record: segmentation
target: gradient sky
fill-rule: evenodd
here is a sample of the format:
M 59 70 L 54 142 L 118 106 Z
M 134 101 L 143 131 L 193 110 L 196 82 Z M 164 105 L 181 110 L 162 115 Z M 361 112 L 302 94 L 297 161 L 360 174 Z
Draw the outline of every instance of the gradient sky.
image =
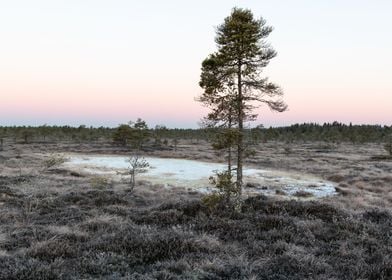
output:
M 392 125 L 392 1 L 333 0 L 241 1 L 189 1 L 63 0 L 0 0 L 0 125 L 75 125 L 114 126 L 141 117 L 151 126 L 163 124 L 169 127 L 198 127 L 198 121 L 207 111 L 193 99 L 202 92 L 198 85 L 201 61 L 216 48 L 214 41 L 215 29 L 231 11 L 234 6 L 251 9 L 256 17 L 263 16 L 275 29 L 268 40 L 278 53 L 264 73 L 284 89 L 289 111 L 282 113 L 273 113 L 264 107 L 259 108 L 260 117 L 256 123 L 267 126 L 288 125 L 299 122 L 330 122 L 334 121 Z

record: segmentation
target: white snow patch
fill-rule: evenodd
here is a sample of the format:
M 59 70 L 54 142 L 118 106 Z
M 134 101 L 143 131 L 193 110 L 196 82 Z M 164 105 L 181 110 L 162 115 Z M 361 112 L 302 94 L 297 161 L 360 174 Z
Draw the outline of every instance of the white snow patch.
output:
M 146 179 L 156 183 L 163 183 L 166 187 L 175 186 L 180 186 L 194 189 L 204 193 L 211 192 L 213 189 L 208 180 L 217 171 L 225 170 L 226 164 L 205 162 L 194 160 L 167 158 L 145 157 L 146 161 L 151 165 L 146 173 L 138 174 L 138 179 Z M 282 190 L 288 195 L 293 195 L 299 191 L 305 191 L 310 193 L 315 197 L 323 197 L 336 194 L 334 183 L 313 176 L 291 172 L 287 172 L 244 167 L 244 181 L 253 183 L 255 188 L 244 188 L 244 194 L 251 194 L 261 193 L 268 194 L 275 194 L 276 189 Z M 129 166 L 128 157 L 123 156 L 81 155 L 68 155 L 68 161 L 64 164 L 70 168 L 76 168 L 88 173 L 113 176 L 118 172 L 125 172 Z

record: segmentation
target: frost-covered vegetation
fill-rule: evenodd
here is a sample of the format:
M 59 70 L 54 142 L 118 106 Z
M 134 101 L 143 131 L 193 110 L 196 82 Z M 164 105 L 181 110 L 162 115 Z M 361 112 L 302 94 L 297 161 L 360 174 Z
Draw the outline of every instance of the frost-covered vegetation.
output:
M 95 189 L 84 185 L 83 180 L 64 178 L 64 187 L 47 177 L 41 183 L 55 183 L 53 190 L 43 192 L 36 190 L 30 195 L 21 190 L 38 183 L 37 179 L 29 176 L 19 177 L 1 176 L 0 181 L 1 207 L 0 218 L 0 279 L 89 279 L 96 278 L 119 279 L 313 279 L 317 274 L 317 279 L 389 279 L 392 275 L 392 242 L 391 238 L 392 214 L 385 210 L 371 209 L 355 212 L 322 202 L 280 201 L 265 197 L 253 197 L 245 201 L 240 212 L 232 212 L 223 205 L 213 209 L 206 207 L 196 196 L 183 199 L 188 196 L 185 192 L 165 193 L 158 187 L 151 186 L 155 193 L 140 188 L 133 193 L 123 190 L 107 189 Z
M 103 177 L 67 169 L 62 165 L 42 171 L 42 164 L 47 158 L 42 153 L 63 153 L 70 150 L 98 153 L 124 152 L 120 147 L 107 145 L 14 144 L 8 138 L 0 157 L 0 279 L 229 279 L 387 279 L 391 278 L 392 232 L 392 202 L 391 183 L 392 161 L 376 161 L 370 157 L 383 151 L 382 145 L 347 145 L 293 144 L 289 156 L 284 151 L 285 143 L 263 144 L 253 160 L 270 167 L 289 167 L 319 175 L 337 183 L 338 196 L 309 200 L 306 193 L 298 193 L 295 200 L 288 200 L 284 194 L 246 198 L 238 212 L 220 200 L 210 201 L 204 195 L 187 188 L 174 187 L 169 189 L 162 185 L 136 180 L 135 190 L 131 191 L 128 181 L 119 182 Z M 209 144 L 194 145 L 182 140 L 173 156 L 210 157 Z

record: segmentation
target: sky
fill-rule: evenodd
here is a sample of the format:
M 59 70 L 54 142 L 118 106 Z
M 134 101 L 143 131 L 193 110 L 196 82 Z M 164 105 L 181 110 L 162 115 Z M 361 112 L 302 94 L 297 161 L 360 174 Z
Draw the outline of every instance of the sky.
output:
M 216 28 L 230 13 L 233 7 L 249 8 L 257 18 L 262 17 L 275 29 L 267 40 L 279 54 L 262 73 L 272 81 L 280 85 L 285 93 L 284 99 L 290 108 L 286 112 L 276 113 L 263 106 L 257 109 L 260 118 L 251 125 L 282 126 L 306 122 L 320 123 L 337 121 L 347 123 L 392 125 L 392 35 L 392 0 L 354 0 L 295 0 L 256 1 L 205 0 L 193 1 L 167 0 L 163 1 L 99 0 L 0 0 L 0 125 L 71 125 L 114 126 L 141 117 L 152 127 L 158 124 L 182 128 L 197 128 L 200 120 L 209 111 L 194 99 L 203 92 L 198 85 L 202 60 L 216 50 L 215 39 Z

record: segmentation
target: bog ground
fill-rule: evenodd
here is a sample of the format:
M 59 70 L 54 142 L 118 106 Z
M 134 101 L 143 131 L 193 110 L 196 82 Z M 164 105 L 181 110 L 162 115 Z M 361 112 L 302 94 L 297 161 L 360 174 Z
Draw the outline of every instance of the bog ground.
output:
M 287 196 L 283 193 L 247 197 L 240 213 L 227 211 L 222 205 L 213 210 L 201 201 L 203 195 L 191 188 L 176 186 L 168 188 L 163 184 L 140 179 L 133 193 L 129 191 L 129 184 L 120 180 L 101 180 L 99 176 L 67 169 L 63 166 L 45 170 L 42 165 L 46 155 L 57 153 L 107 154 L 126 155 L 126 150 L 105 143 L 87 144 L 17 144 L 7 140 L 0 155 L 0 279 L 390 279 L 392 275 L 392 160 L 376 158 L 385 151 L 379 144 L 349 144 L 303 143 L 292 144 L 289 151 L 284 143 L 266 143 L 259 146 L 256 154 L 246 164 L 282 171 L 309 174 L 335 183 L 338 195 L 323 198 Z M 181 141 L 176 150 L 149 151 L 146 156 L 197 159 L 212 162 L 220 162 L 206 143 Z

